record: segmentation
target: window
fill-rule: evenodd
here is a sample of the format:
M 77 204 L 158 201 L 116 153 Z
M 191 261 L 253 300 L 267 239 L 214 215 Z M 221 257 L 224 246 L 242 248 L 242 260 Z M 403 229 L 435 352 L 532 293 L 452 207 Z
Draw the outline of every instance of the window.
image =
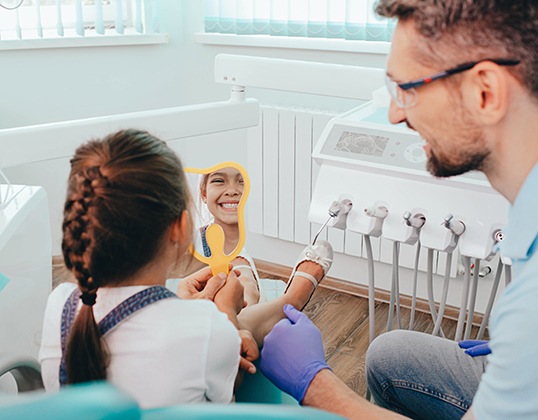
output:
M 349 40 L 382 41 L 389 41 L 395 24 L 393 20 L 378 17 L 374 11 L 375 0 L 205 0 L 205 32 L 244 35 L 264 35 L 294 37 L 325 38 L 337 38 Z
M 78 37 L 108 35 L 145 34 L 159 32 L 157 6 L 158 1 L 128 0 L 0 0 L 0 41 L 9 40 L 46 39 L 68 37 Z

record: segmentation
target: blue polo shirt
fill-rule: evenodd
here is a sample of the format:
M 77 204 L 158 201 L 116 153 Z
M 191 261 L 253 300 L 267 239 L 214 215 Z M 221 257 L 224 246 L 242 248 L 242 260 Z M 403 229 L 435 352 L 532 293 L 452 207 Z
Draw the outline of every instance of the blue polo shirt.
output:
M 501 253 L 512 260 L 513 279 L 496 304 L 490 320 L 490 345 L 492 352 L 488 357 L 488 363 L 472 405 L 472 409 L 476 419 L 538 419 L 538 236 L 538 163 L 529 174 L 510 211 L 507 225 L 504 230 L 505 238 L 500 246 Z

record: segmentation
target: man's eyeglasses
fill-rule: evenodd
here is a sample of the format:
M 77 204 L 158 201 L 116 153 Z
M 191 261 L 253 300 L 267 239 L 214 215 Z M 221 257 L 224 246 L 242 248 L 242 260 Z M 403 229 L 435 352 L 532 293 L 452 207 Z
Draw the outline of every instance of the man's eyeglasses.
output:
M 393 80 L 387 75 L 385 76 L 386 86 L 390 94 L 392 99 L 397 106 L 401 108 L 409 108 L 415 105 L 417 100 L 418 95 L 416 89 L 422 86 L 433 82 L 433 81 L 448 77 L 471 69 L 478 64 L 485 61 L 489 61 L 504 66 L 514 66 L 520 63 L 520 60 L 510 59 L 484 59 L 480 61 L 465 63 L 450 69 L 436 73 L 432 75 L 416 79 L 403 83 L 399 83 Z

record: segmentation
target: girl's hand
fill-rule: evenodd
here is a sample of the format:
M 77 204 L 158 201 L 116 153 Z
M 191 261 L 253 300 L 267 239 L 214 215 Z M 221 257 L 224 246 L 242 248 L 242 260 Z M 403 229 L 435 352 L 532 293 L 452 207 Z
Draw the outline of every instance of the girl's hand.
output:
M 220 310 L 227 313 L 232 312 L 237 315 L 245 305 L 243 294 L 244 290 L 242 285 L 239 281 L 237 276 L 234 270 L 231 270 L 227 277 L 225 284 L 221 289 L 219 289 L 214 298 L 214 302 Z
M 240 352 L 241 356 L 240 363 L 240 369 L 246 371 L 251 374 L 256 374 L 256 368 L 252 362 L 259 358 L 259 349 L 251 333 L 247 330 L 239 330 L 239 334 L 241 338 L 241 348 Z
M 226 283 L 226 276 L 224 273 L 220 273 L 216 276 L 212 276 L 210 267 L 204 267 L 202 269 L 180 281 L 176 293 L 180 298 L 187 299 L 208 299 L 213 301 L 217 293 Z
M 237 315 L 246 304 L 243 295 L 244 290 L 242 285 L 239 281 L 235 272 L 231 270 L 226 280 L 226 284 L 218 291 L 214 298 L 214 301 L 220 311 L 226 313 L 231 322 L 239 329 L 239 323 L 237 319 Z

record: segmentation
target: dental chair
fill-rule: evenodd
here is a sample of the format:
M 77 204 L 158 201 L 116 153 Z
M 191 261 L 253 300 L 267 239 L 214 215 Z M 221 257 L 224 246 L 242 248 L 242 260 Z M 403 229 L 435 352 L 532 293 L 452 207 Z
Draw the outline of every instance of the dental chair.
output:
M 41 375 L 40 366 L 36 360 L 28 357 L 22 357 L 12 354 L 0 353 L 0 378 L 9 373 L 12 377 L 19 393 L 42 389 L 44 388 Z
M 110 419 L 110 420 L 137 419 L 141 418 L 141 411 L 136 402 L 131 398 L 107 382 L 94 382 L 65 387 L 59 392 L 47 393 L 43 390 L 27 392 L 20 394 L 0 394 L 0 418 L 7 419 L 43 419 L 66 420 L 70 419 L 87 420 Z
M 185 419 L 198 420 L 209 419 L 230 420 L 234 419 L 241 420 L 253 419 L 260 420 L 282 420 L 286 419 L 303 420 L 338 420 L 344 418 L 321 410 L 304 407 L 282 406 L 278 406 L 267 404 L 233 404 L 229 405 L 219 404 L 197 404 L 195 405 L 189 405 L 175 406 L 161 409 L 147 410 L 142 412 L 142 420 L 160 420 Z
M 342 417 L 316 409 L 289 405 L 248 403 L 226 404 L 189 404 L 144 410 L 140 408 L 133 399 L 108 382 L 99 381 L 97 382 L 66 386 L 60 392 L 46 393 L 42 390 L 29 392 L 21 394 L 0 394 L 0 418 L 7 419 L 38 419 L 70 420 L 75 418 L 79 420 L 96 420 L 100 419 L 115 420 L 133 419 L 154 420 L 183 419 L 217 419 L 221 420 L 236 419 L 280 420 L 285 419 L 310 420 L 336 420 Z

